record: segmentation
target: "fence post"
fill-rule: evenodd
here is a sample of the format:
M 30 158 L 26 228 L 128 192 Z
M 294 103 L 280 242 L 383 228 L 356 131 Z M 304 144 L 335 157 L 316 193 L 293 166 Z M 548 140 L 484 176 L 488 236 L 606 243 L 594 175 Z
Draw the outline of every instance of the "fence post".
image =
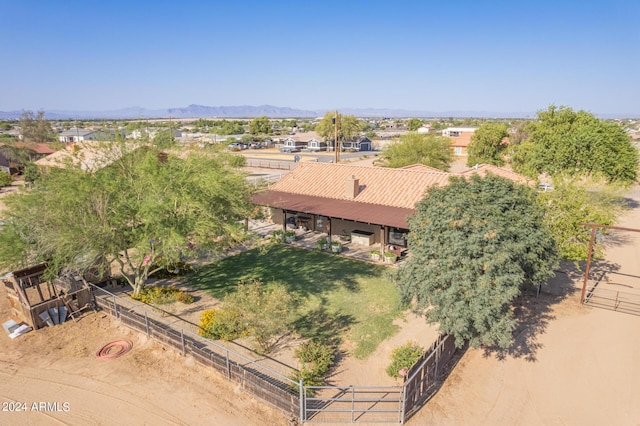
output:
M 355 402 L 355 389 L 353 385 L 351 385 L 352 402 L 351 409 L 351 421 L 353 424 L 354 420 Z
M 145 322 L 145 327 L 147 336 L 149 336 L 150 335 L 148 319 L 146 310 L 144 310 Z
M 182 329 L 181 327 L 181 337 L 182 355 L 184 356 L 186 355 L 185 348 L 184 331 L 183 327 Z
M 114 295 L 113 297 L 114 311 L 116 319 L 119 319 L 118 309 L 117 307 L 116 296 Z
M 303 424 L 306 420 L 306 392 L 304 391 L 304 387 L 303 378 L 299 378 L 299 406 L 300 414 L 299 412 L 300 423 Z
M 230 367 L 229 352 L 227 348 L 226 353 L 226 358 L 227 376 L 227 377 L 230 382 Z
M 400 424 L 404 424 L 405 420 L 406 395 L 407 381 L 404 381 L 402 388 L 401 404 L 400 417 Z

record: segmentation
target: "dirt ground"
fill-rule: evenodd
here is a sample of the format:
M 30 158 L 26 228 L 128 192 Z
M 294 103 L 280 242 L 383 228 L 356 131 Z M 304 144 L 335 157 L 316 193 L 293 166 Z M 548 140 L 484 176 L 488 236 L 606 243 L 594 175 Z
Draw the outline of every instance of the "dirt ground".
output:
M 0 399 L 3 403 L 13 401 L 26 403 L 26 411 L 6 411 L 10 408 L 4 405 L 0 411 L 0 425 L 47 425 L 54 424 L 77 425 L 106 425 L 111 424 L 134 425 L 150 424 L 167 425 L 187 425 L 206 424 L 229 425 L 247 424 L 258 425 L 288 425 L 287 419 L 278 411 L 258 402 L 216 373 L 198 365 L 190 357 L 184 357 L 121 325 L 103 313 L 89 314 L 76 323 L 69 321 L 61 325 L 32 332 L 12 340 L 2 330 L 0 337 Z M 133 341 L 133 350 L 117 359 L 111 360 L 96 359 L 94 353 L 104 345 L 120 338 Z M 0 295 L 0 318 L 5 319 L 9 317 L 3 286 Z M 33 408 L 33 403 L 50 403 L 50 411 L 43 412 Z
M 640 338 L 640 317 L 579 305 L 580 275 L 569 268 L 544 289 L 540 297 L 523 297 L 518 308 L 522 322 L 513 348 L 506 353 L 468 349 L 440 390 L 407 424 L 412 425 L 541 425 L 640 425 Z M 129 329 L 102 313 L 91 313 L 79 321 L 31 332 L 12 341 L 0 330 L 0 400 L 3 404 L 13 401 L 26 403 L 26 411 L 0 411 L 0 425 L 168 424 L 175 425 L 213 424 L 220 425 L 286 425 L 289 421 L 278 411 L 257 401 L 219 375 Z M 360 385 L 398 384 L 384 374 L 391 349 L 411 340 L 427 347 L 437 331 L 425 325 L 422 318 L 407 315 L 398 321 L 400 332 L 384 343 L 366 362 L 344 358 L 329 381 L 334 383 Z M 616 239 L 607 252 L 607 259 L 619 275 L 640 281 L 640 233 Z M 93 354 L 107 342 L 129 338 L 134 344 L 132 351 L 115 360 L 97 360 Z M 635 208 L 621 219 L 621 226 L 640 228 L 640 187 L 634 190 Z M 0 321 L 5 322 L 10 316 L 4 290 L 0 285 Z M 50 403 L 43 412 L 38 409 L 40 403 Z
M 419 425 L 640 425 L 640 316 L 581 306 L 579 302 L 583 275 L 561 274 L 544 291 L 535 308 L 542 318 L 526 326 L 518 337 L 515 350 L 505 356 L 480 350 L 468 350 L 441 389 L 409 423 Z M 608 248 L 606 258 L 610 270 L 617 270 L 615 276 L 625 276 L 628 283 L 633 283 L 635 292 L 640 294 L 640 234 L 627 232 L 614 239 Z M 640 186 L 632 191 L 634 209 L 623 216 L 618 224 L 623 227 L 640 228 Z

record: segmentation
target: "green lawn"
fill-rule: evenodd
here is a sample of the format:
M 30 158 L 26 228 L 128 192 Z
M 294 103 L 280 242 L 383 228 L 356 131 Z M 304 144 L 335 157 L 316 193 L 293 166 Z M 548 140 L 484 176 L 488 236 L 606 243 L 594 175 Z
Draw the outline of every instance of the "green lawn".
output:
M 397 291 L 387 275 L 387 268 L 326 253 L 295 248 L 282 245 L 276 245 L 245 252 L 206 266 L 189 276 L 188 283 L 192 287 L 205 290 L 221 300 L 227 292 L 234 291 L 238 281 L 254 278 L 260 279 L 266 284 L 277 282 L 283 284 L 290 291 L 304 297 L 306 301 L 295 324 L 295 329 L 301 336 L 310 338 L 346 340 L 352 344 L 354 356 L 361 359 L 368 357 L 381 342 L 396 332 L 398 328 L 391 322 L 402 313 Z

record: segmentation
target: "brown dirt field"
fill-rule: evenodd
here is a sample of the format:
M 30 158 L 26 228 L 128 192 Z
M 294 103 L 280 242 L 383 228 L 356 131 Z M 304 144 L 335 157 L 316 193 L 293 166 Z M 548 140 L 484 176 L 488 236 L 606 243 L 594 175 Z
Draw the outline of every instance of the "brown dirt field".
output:
M 190 357 L 182 357 L 175 351 L 165 348 L 141 334 L 124 327 L 101 312 L 86 315 L 76 323 L 71 320 L 62 325 L 31 332 L 12 340 L 2 330 L 0 337 L 0 402 L 16 401 L 27 403 L 27 412 L 0 411 L 0 425 L 45 425 L 54 424 L 77 425 L 139 424 L 182 425 L 210 424 L 225 425 L 249 424 L 254 425 L 287 425 L 287 419 L 277 410 L 258 402 L 216 373 L 197 364 Z M 134 346 L 130 352 L 115 360 L 96 359 L 94 355 L 104 344 L 121 339 L 130 339 Z M 31 409 L 33 402 L 68 403 L 69 411 L 40 412 Z M 10 317 L 4 287 L 0 288 L 0 317 L 3 322 Z

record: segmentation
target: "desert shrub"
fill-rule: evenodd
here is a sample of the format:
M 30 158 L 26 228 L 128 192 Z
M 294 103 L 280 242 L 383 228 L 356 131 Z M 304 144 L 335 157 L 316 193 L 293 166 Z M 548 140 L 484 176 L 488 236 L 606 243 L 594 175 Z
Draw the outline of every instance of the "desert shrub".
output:
M 248 282 L 240 282 L 235 293 L 228 294 L 224 299 L 225 305 L 238 312 L 244 329 L 256 339 L 257 346 L 256 350 L 265 353 L 270 352 L 274 344 L 274 338 L 290 330 L 291 324 L 300 301 L 298 297 L 290 292 L 281 284 L 272 284 L 268 287 L 262 284 L 261 280 L 253 280 Z
M 189 293 L 188 292 L 180 291 L 177 295 L 175 300 L 184 304 L 190 304 L 195 302 L 195 297 Z
M 206 310 L 203 312 L 199 326 L 199 334 L 204 337 L 216 340 L 220 340 L 231 341 L 247 334 L 241 322 L 239 313 L 236 310 L 228 308 Z
M 158 305 L 171 303 L 177 301 L 187 304 L 193 303 L 195 299 L 192 295 L 174 287 L 167 287 L 158 286 L 154 287 L 147 287 L 141 290 L 139 294 L 131 297 L 134 299 L 149 304 Z
M 325 376 L 333 365 L 335 358 L 335 348 L 329 345 L 312 341 L 310 341 L 303 344 L 295 351 L 294 356 L 301 362 L 301 368 L 291 376 L 291 380 L 299 381 L 302 377 L 304 385 L 311 386 L 319 386 L 323 384 Z
M 395 348 L 392 353 L 392 363 L 387 367 L 386 371 L 389 376 L 396 378 L 400 378 L 402 376 L 399 371 L 404 370 L 406 371 L 415 364 L 415 362 L 424 354 L 424 349 L 415 343 L 407 342 L 405 345 Z

